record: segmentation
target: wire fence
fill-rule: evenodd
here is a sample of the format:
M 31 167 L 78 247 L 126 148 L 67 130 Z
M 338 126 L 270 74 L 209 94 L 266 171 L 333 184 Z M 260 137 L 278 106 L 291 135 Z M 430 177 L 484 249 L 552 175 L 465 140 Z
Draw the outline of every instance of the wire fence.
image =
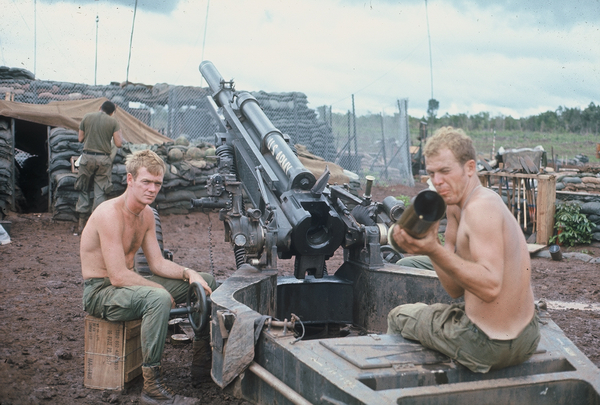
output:
M 313 154 L 335 163 L 360 176 L 373 175 L 381 182 L 414 185 L 410 151 L 411 146 L 407 112 L 408 99 L 399 99 L 395 106 L 389 106 L 395 111 L 392 115 L 376 114 L 357 116 L 354 110 L 354 95 L 346 113 L 332 112 L 331 106 L 322 106 L 315 109 L 310 108 L 307 96 L 302 92 L 270 93 L 259 91 L 251 93 L 258 101 L 267 116 L 280 131 L 289 136 L 292 144 L 302 144 Z M 121 85 L 117 82 L 102 86 L 73 83 L 35 80 L 20 69 L 0 69 L 0 93 L 6 99 L 22 103 L 45 104 L 54 101 L 86 99 L 105 97 L 141 121 L 173 140 L 183 135 L 192 143 L 214 143 L 214 135 L 218 128 L 207 99 L 211 92 L 208 88 L 162 84 L 151 86 L 136 84 Z

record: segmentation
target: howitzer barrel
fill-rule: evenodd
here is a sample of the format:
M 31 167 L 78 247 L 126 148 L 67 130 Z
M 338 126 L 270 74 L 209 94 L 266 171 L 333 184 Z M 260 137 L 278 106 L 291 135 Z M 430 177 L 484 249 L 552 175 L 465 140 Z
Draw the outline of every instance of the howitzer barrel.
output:
M 203 61 L 200 66 L 200 71 L 214 93 L 213 97 L 220 108 L 231 103 L 236 95 L 236 106 L 249 123 L 251 123 L 259 139 L 257 140 L 263 154 L 270 152 L 279 166 L 290 180 L 287 189 L 300 189 L 307 190 L 315 184 L 316 180 L 313 174 L 303 165 L 289 146 L 280 131 L 273 125 L 256 100 L 250 93 L 246 92 L 235 93 L 231 85 L 228 89 L 221 75 L 210 61 Z
M 231 101 L 233 95 L 233 91 L 227 91 L 223 89 L 221 84 L 224 80 L 213 64 L 209 61 L 203 61 L 200 65 L 199 69 L 202 75 L 207 82 L 210 88 L 215 94 L 219 102 L 217 104 L 221 106 L 226 104 Z
M 396 224 L 402 228 L 410 235 L 414 238 L 423 238 L 432 226 L 442 219 L 446 211 L 446 204 L 442 197 L 437 192 L 427 189 L 421 191 L 415 198 L 413 204 L 408 207 L 402 214 Z

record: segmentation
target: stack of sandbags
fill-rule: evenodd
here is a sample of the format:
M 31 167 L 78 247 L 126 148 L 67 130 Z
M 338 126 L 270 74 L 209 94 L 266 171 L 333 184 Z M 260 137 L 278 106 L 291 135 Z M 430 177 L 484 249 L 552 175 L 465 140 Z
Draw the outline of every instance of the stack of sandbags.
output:
M 12 134 L 10 128 L 10 122 L 6 119 L 0 117 L 0 220 L 7 214 L 12 202 L 12 187 L 13 179 L 12 166 L 14 158 L 12 151 Z
M 589 221 L 593 223 L 594 228 L 592 230 L 592 241 L 600 241 L 600 201 L 594 201 L 582 202 L 580 212 L 585 215 Z
M 207 197 L 206 184 L 208 177 L 216 172 L 215 148 L 211 145 L 203 143 L 190 144 L 185 137 L 180 137 L 172 144 L 163 144 L 156 151 L 163 159 L 167 166 L 161 190 L 155 201 L 155 208 L 162 214 L 185 214 L 191 210 L 191 199 Z
M 556 189 L 561 191 L 584 192 L 595 194 L 600 194 L 600 174 L 595 173 L 579 172 L 573 172 L 567 172 L 560 174 L 557 178 Z
M 71 157 L 77 157 L 81 155 L 83 144 L 78 142 L 78 136 L 76 131 L 62 128 L 53 128 L 50 133 L 49 144 L 50 148 L 49 165 L 48 169 L 50 174 L 52 194 L 52 203 L 54 218 L 58 220 L 77 221 L 78 217 L 75 208 L 79 193 L 73 188 L 77 174 L 72 172 Z
M 159 145 L 134 144 L 126 142 L 117 150 L 113 161 L 112 178 L 112 189 L 108 197 L 113 198 L 122 194 L 127 186 L 127 179 L 125 163 L 128 155 L 139 150 L 149 149 L 154 151 L 165 161 L 166 169 L 161 189 L 153 205 L 162 214 L 184 214 L 191 211 L 191 199 L 206 197 L 206 179 L 216 171 L 216 159 L 214 155 L 214 146 L 203 144 L 191 145 L 186 139 L 180 138 L 176 142 Z M 57 128 L 51 131 L 50 140 L 50 149 L 51 153 L 49 166 L 52 182 L 54 218 L 58 220 L 77 221 L 78 217 L 75 208 L 79 193 L 74 187 L 77 174 L 71 171 L 71 156 L 78 157 L 82 150 L 82 144 L 78 142 L 76 131 Z

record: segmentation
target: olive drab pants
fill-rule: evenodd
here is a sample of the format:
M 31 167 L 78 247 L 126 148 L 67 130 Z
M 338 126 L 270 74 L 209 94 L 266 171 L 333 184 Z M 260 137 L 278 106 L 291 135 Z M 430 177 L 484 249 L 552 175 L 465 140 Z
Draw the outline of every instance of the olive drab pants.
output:
M 399 334 L 405 338 L 418 341 L 427 348 L 437 350 L 460 363 L 474 372 L 485 373 L 492 369 L 498 369 L 522 363 L 534 354 L 540 339 L 539 322 L 537 309 L 531 321 L 516 339 L 506 340 L 499 340 L 491 339 L 468 318 L 464 310 L 464 303 L 452 304 L 444 304 L 440 303 L 429 305 L 422 303 L 401 305 L 391 310 L 388 316 L 388 329 L 387 334 Z
M 403 258 L 396 262 L 397 265 L 414 268 L 430 270 L 434 271 L 434 268 L 430 258 L 424 255 L 416 255 L 414 256 L 408 256 Z
M 97 278 L 85 280 L 83 298 L 83 308 L 90 315 L 110 321 L 118 322 L 142 319 L 141 330 L 141 342 L 143 362 L 143 366 L 155 366 L 160 364 L 168 329 L 168 323 L 171 307 L 171 295 L 176 303 L 186 302 L 189 283 L 181 280 L 169 279 L 153 275 L 145 278 L 163 285 L 166 289 L 144 286 L 115 287 L 110 284 L 109 278 Z M 212 275 L 205 273 L 200 273 L 213 291 L 217 288 L 217 283 Z M 208 339 L 209 328 L 204 328 L 201 336 L 197 336 L 196 339 Z
M 79 191 L 79 197 L 77 202 L 75 211 L 80 214 L 90 214 L 101 203 L 107 199 L 106 194 L 110 193 L 112 189 L 112 184 L 111 180 L 112 172 L 112 157 L 109 155 L 92 155 L 84 152 L 81 158 L 76 182 L 74 188 Z M 91 191 L 93 185 L 94 198 L 91 202 Z

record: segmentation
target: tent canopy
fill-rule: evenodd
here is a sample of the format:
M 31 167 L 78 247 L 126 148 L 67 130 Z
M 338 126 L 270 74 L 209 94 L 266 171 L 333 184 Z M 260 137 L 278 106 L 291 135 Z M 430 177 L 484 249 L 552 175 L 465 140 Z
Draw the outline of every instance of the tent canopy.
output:
M 33 104 L 5 101 L 0 101 L 0 116 L 13 118 L 55 127 L 61 127 L 78 131 L 79 124 L 86 113 L 98 111 L 103 102 L 109 100 L 106 98 L 52 102 L 48 104 Z M 120 123 L 123 140 L 136 144 L 160 144 L 173 141 L 147 125 L 117 106 L 114 116 Z

